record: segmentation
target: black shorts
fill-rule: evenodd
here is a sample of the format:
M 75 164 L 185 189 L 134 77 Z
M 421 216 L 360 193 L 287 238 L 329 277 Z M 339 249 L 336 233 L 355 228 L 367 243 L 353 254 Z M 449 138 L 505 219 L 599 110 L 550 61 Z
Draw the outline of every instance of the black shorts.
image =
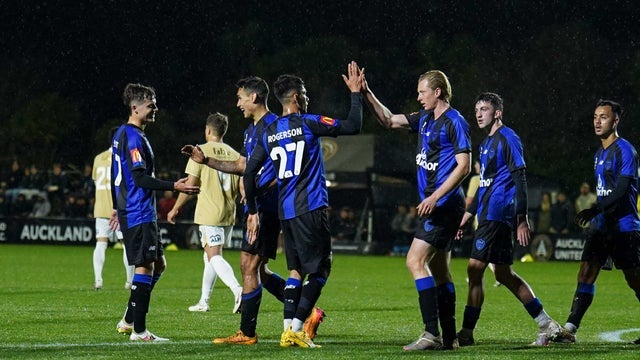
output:
M 481 261 L 485 263 L 489 263 L 511 265 L 513 262 L 513 234 L 514 230 L 506 223 L 495 221 L 485 221 L 479 225 L 476 231 L 470 257 Z
M 640 231 L 624 232 L 617 232 L 605 233 L 593 231 L 588 233 L 581 259 L 580 261 L 604 264 L 610 255 L 617 269 L 630 269 L 640 267 Z
M 419 226 L 415 233 L 414 237 L 424 241 L 442 251 L 450 251 L 461 221 L 464 213 L 464 201 L 455 207 L 437 207 L 428 218 L 421 219 Z
M 282 220 L 282 229 L 284 236 L 286 257 L 288 269 L 301 271 L 305 274 L 311 274 L 330 269 L 332 252 L 331 247 L 331 239 L 329 227 L 328 214 L 326 208 L 321 208 L 288 220 Z
M 159 259 L 164 255 L 162 243 L 161 243 L 158 229 L 156 221 L 138 225 L 123 231 L 123 238 L 129 265 L 139 265 L 151 261 L 155 261 Z
M 241 250 L 250 254 L 259 256 L 265 258 L 276 259 L 278 243 L 278 238 L 281 230 L 279 218 L 277 212 L 259 212 L 259 222 L 260 224 L 258 236 L 253 244 L 249 244 L 246 235 L 246 229 L 247 213 L 245 213 L 243 220 L 243 240 Z

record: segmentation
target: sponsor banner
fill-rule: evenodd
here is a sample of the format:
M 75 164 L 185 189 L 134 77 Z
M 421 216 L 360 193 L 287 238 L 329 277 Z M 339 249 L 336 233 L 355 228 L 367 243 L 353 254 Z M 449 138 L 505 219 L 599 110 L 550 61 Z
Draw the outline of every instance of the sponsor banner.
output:
M 545 261 L 549 260 L 564 261 L 580 261 L 586 238 L 585 234 L 579 233 L 573 233 L 571 234 L 533 234 L 532 240 L 529 247 L 529 251 L 536 261 Z
M 95 221 L 91 219 L 26 218 L 0 217 L 0 243 L 8 243 L 25 244 L 29 243 L 38 244 L 84 245 L 91 246 L 95 245 Z M 183 223 L 171 224 L 161 221 L 158 225 L 161 238 L 163 245 L 174 244 L 180 248 L 201 248 L 199 235 L 198 226 L 192 223 Z M 233 230 L 231 243 L 225 244 L 225 248 L 240 248 L 242 241 L 242 230 L 239 226 Z M 110 242 L 117 242 L 114 237 Z

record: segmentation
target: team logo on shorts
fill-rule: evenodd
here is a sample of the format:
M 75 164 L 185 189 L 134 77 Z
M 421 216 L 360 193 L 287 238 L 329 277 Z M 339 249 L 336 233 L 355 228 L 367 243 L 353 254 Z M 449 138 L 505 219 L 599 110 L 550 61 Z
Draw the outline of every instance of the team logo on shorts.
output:
M 482 250 L 486 245 L 486 243 L 484 239 L 480 238 L 476 240 L 475 245 L 476 249 L 478 250 Z
M 434 227 L 431 222 L 431 220 L 425 220 L 423 227 L 426 232 L 429 232 L 433 230 L 434 228 Z

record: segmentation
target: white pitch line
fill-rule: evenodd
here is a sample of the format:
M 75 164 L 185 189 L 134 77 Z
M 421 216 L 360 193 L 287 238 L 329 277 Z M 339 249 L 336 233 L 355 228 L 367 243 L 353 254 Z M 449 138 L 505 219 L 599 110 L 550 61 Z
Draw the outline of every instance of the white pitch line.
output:
M 25 344 L 4 344 L 0 343 L 0 349 L 35 349 L 58 348 L 89 347 L 111 347 L 134 346 L 146 346 L 150 345 L 155 346 L 159 346 L 163 344 L 182 344 L 205 345 L 209 345 L 214 346 L 210 340 L 205 341 L 201 340 L 190 340 L 176 341 L 168 340 L 170 341 L 154 342 L 143 342 L 137 341 L 115 342 L 91 343 L 57 343 Z M 279 340 L 260 340 L 259 343 L 279 343 Z
M 640 332 L 640 328 L 633 328 L 631 329 L 627 329 L 608 332 L 600 333 L 599 338 L 605 341 L 610 342 L 629 342 L 622 339 L 621 336 L 626 333 L 636 332 Z

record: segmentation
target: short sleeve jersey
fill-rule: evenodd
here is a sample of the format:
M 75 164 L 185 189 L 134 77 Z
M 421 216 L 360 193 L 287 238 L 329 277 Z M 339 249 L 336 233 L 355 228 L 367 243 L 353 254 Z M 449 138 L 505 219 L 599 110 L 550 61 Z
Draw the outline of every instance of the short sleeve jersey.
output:
M 257 188 L 260 190 L 257 199 L 257 206 L 259 211 L 268 211 L 277 212 L 278 192 L 276 186 L 265 191 L 266 187 L 275 179 L 275 173 L 273 165 L 270 161 L 266 161 L 260 170 L 257 177 Z M 277 115 L 271 112 L 267 112 L 255 125 L 252 121 L 244 132 L 244 144 L 239 154 L 248 159 L 253 152 L 256 146 L 261 140 L 266 127 L 278 119 Z M 243 210 L 247 211 L 246 204 Z
M 184 173 L 200 178 L 200 185 L 202 190 L 199 192 L 194 217 L 194 222 L 200 225 L 223 226 L 229 226 L 234 225 L 236 212 L 236 200 L 239 190 L 239 176 L 218 171 L 189 159 Z M 209 142 L 200 146 L 205 156 L 214 158 L 221 161 L 237 161 L 241 155 L 228 145 L 223 143 L 215 142 Z
M 113 209 L 110 180 L 111 178 L 111 163 L 112 153 L 111 148 L 100 153 L 94 158 L 92 170 L 92 179 L 95 185 L 94 218 L 109 218 Z
M 112 160 L 111 183 L 115 190 L 116 204 L 121 231 L 145 223 L 157 221 L 156 206 L 156 199 L 154 191 L 136 186 L 132 174 L 132 170 L 142 169 L 146 175 L 154 177 L 154 155 L 151 147 L 142 129 L 130 124 L 123 124 L 117 131 L 112 142 Z
M 606 149 L 601 147 L 594 156 L 594 167 L 598 202 L 611 193 L 620 177 L 627 177 L 631 179 L 630 189 L 624 197 L 611 209 L 606 210 L 592 220 L 595 230 L 627 232 L 640 230 L 640 220 L 637 209 L 638 183 L 638 155 L 635 148 L 626 139 L 619 138 Z
M 279 189 L 279 217 L 284 220 L 293 218 L 317 209 L 328 206 L 328 195 L 320 140 L 320 136 L 338 136 L 339 120 L 324 116 L 308 114 L 299 115 L 294 114 L 282 117 L 267 127 L 263 136 L 262 146 L 256 149 L 256 154 L 261 157 L 270 159 L 274 166 Z
M 480 146 L 480 179 L 477 193 L 478 203 L 477 215 L 479 224 L 488 220 L 506 223 L 510 226 L 514 226 L 516 207 L 516 186 L 511 172 L 526 168 L 523 149 L 521 141 L 517 134 L 510 128 L 502 125 L 494 134 L 484 139 Z
M 418 188 L 419 196 L 421 201 L 428 197 L 439 187 L 443 184 L 457 165 L 455 156 L 460 153 L 471 152 L 471 144 L 469 126 L 463 116 L 456 109 L 450 108 L 437 119 L 434 119 L 433 111 L 422 110 L 416 113 L 405 115 L 412 130 L 419 133 L 416 159 Z M 461 187 L 457 187 L 438 200 L 437 206 L 449 205 L 457 197 L 464 197 Z

